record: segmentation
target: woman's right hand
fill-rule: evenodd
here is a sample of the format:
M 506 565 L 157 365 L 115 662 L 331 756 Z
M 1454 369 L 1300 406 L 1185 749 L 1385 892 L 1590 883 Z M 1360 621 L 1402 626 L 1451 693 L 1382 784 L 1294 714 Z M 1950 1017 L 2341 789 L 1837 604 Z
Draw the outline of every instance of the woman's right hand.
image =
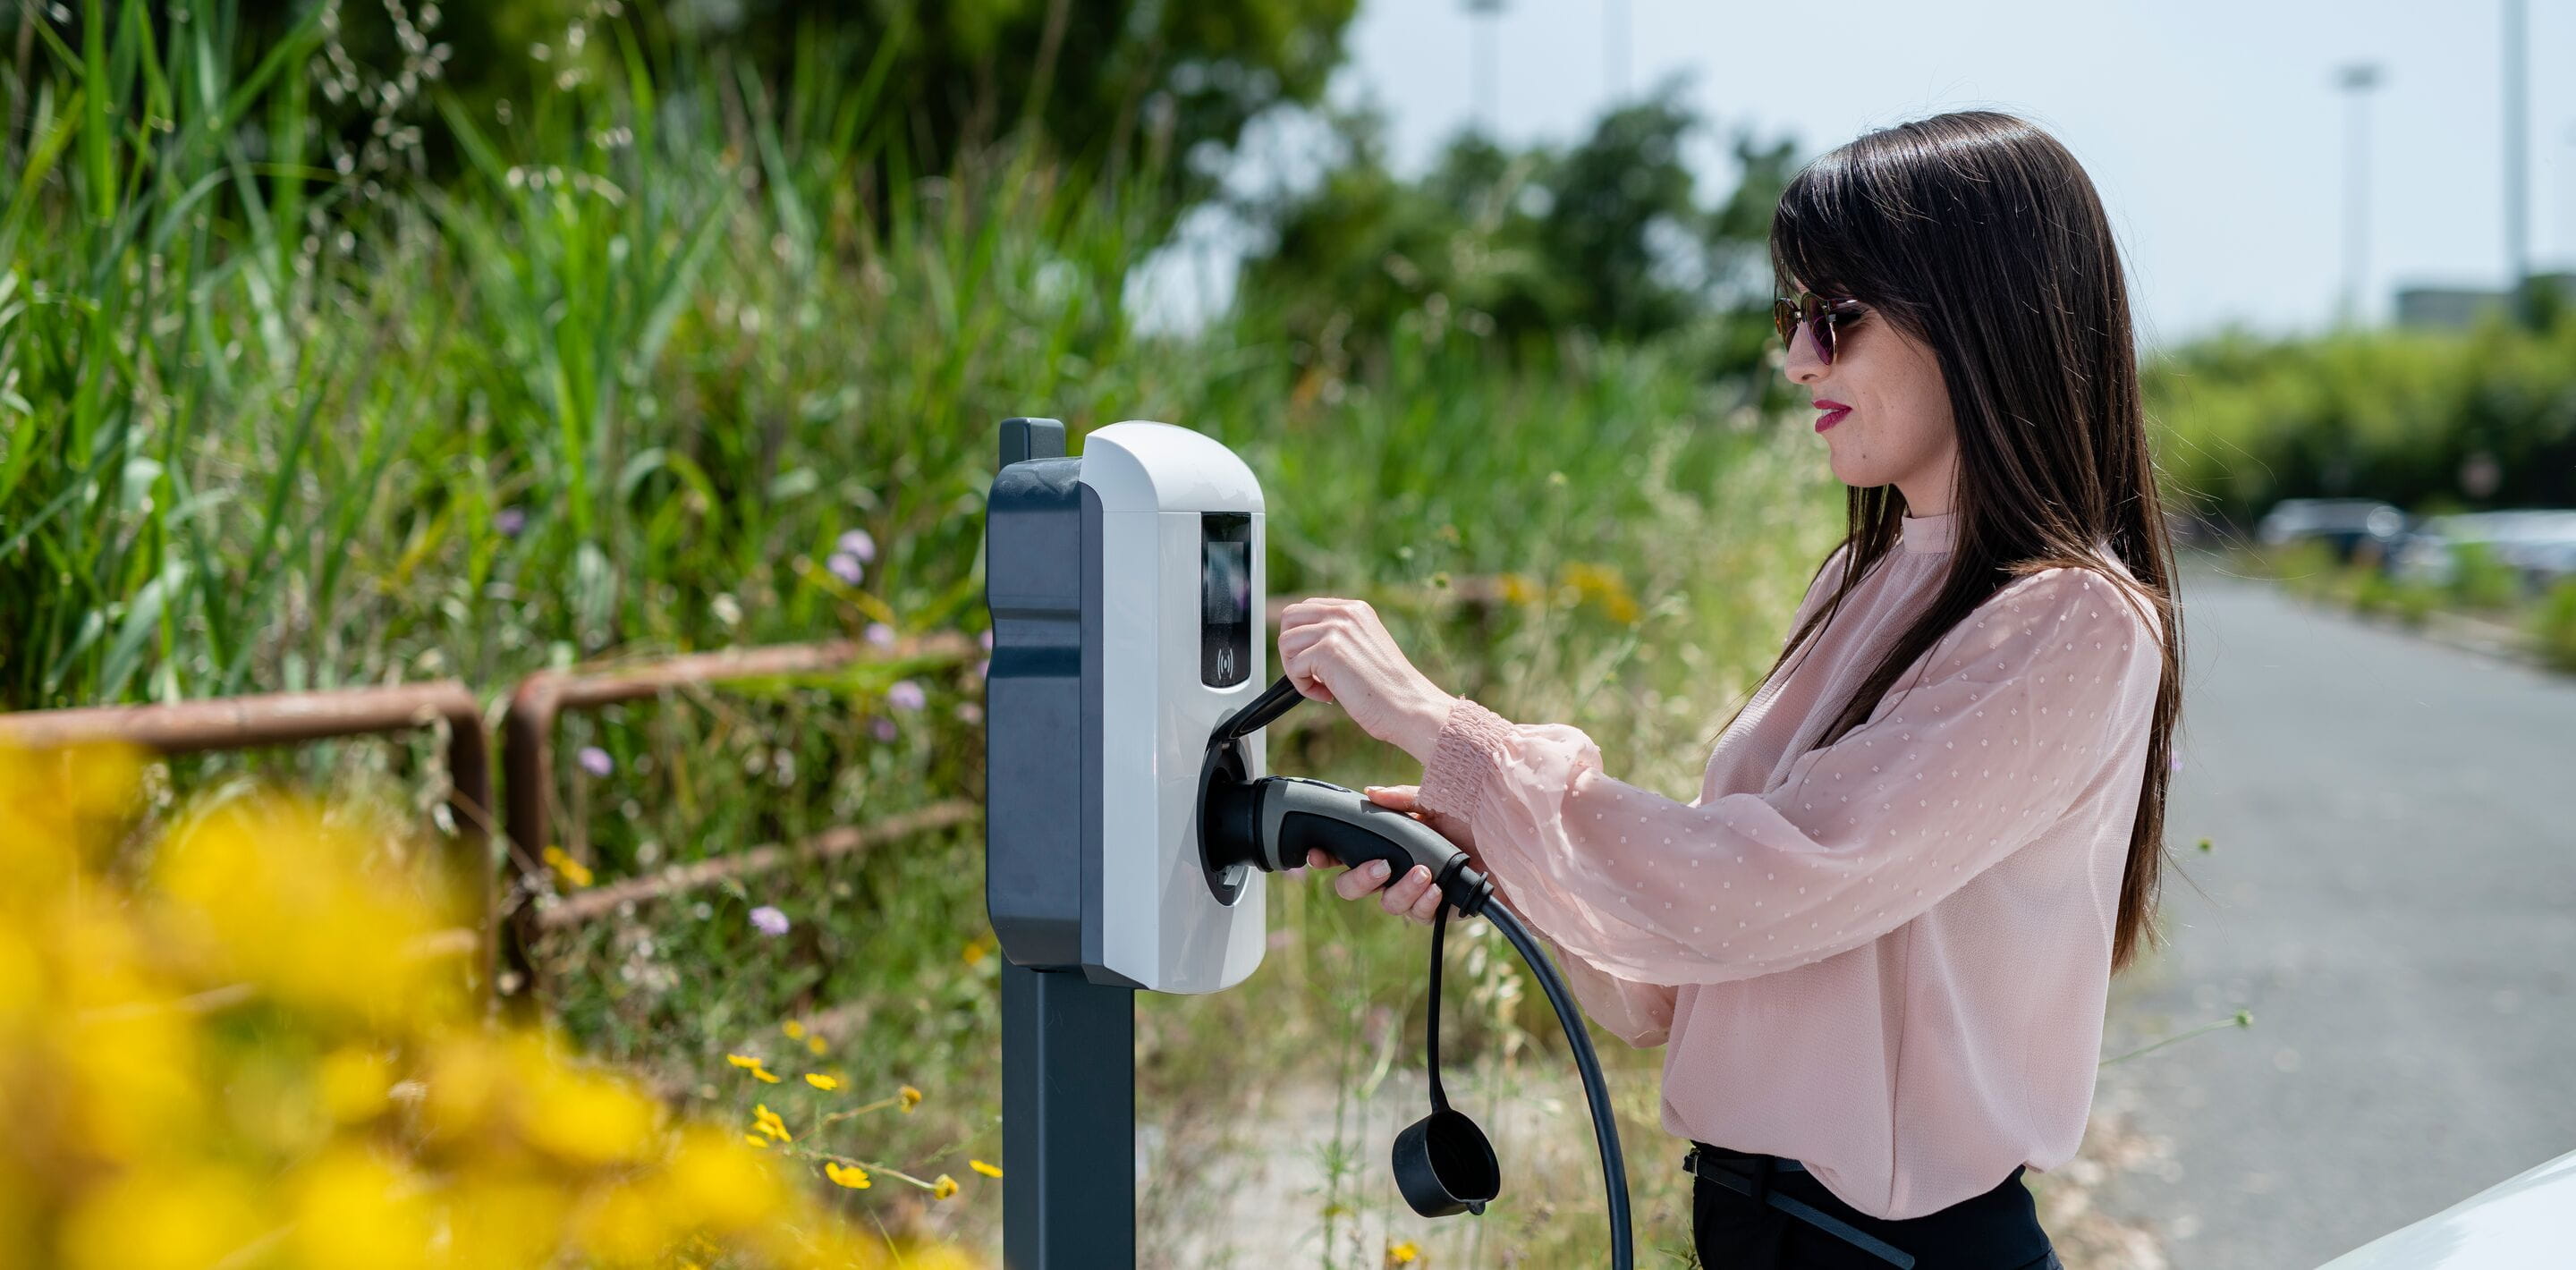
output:
M 1416 865 L 1389 887 L 1390 866 L 1384 860 L 1373 860 L 1355 869 L 1346 869 L 1332 881 L 1335 893 L 1347 900 L 1358 900 L 1376 891 L 1382 908 L 1390 914 L 1400 914 L 1426 925 L 1434 921 L 1444 900 L 1426 866 Z M 1419 787 L 1409 786 L 1371 787 L 1365 792 L 1373 802 L 1403 811 L 1418 821 L 1430 822 L 1414 808 L 1413 798 Z M 1318 869 L 1338 866 L 1338 861 L 1321 849 L 1309 849 L 1308 864 Z

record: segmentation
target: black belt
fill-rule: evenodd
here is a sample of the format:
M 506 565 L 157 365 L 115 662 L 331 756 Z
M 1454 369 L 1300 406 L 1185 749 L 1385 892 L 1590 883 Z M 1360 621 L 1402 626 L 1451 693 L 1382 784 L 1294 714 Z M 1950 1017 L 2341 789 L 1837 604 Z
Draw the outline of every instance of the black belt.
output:
M 1916 1263 L 1913 1255 L 1881 1241 L 1833 1215 L 1770 1187 L 1771 1173 L 1805 1171 L 1805 1166 L 1798 1161 L 1770 1155 L 1707 1156 L 1696 1146 L 1684 1157 L 1684 1171 L 1728 1187 L 1751 1198 L 1757 1205 L 1767 1203 L 1851 1243 L 1893 1265 L 1908 1270 Z M 1750 1178 L 1723 1166 L 1728 1161 L 1751 1164 L 1753 1170 Z

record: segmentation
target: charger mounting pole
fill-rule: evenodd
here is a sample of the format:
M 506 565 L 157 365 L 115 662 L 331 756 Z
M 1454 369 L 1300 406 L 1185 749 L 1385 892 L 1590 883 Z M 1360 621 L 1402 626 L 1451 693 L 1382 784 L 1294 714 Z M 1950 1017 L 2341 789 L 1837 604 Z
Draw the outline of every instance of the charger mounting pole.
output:
M 1134 986 L 1091 982 L 1079 965 L 1058 969 L 1027 968 L 1004 957 L 1000 966 L 1003 1054 L 1005 1261 L 1008 1270 L 1081 1270 L 1134 1266 L 1136 1257 Z M 1039 738 L 996 735 L 988 728 L 988 862 L 1004 844 L 996 839 L 1015 834 L 1048 836 L 1070 820 L 1065 795 L 1079 800 L 1084 777 Z M 1064 425 L 1057 420 L 1014 418 L 1001 424 L 999 465 L 1065 457 Z M 1042 580 L 1076 588 L 1060 608 L 1047 597 L 1024 611 L 993 591 L 988 558 L 988 599 L 1000 599 L 994 621 L 1035 620 L 1078 604 L 1080 579 L 1050 569 Z M 1008 682 L 998 673 L 987 677 L 988 691 L 1028 692 L 1045 718 L 1061 719 L 1071 703 L 1046 695 L 1063 687 L 1042 675 Z M 1081 558 L 1079 544 L 1065 544 L 1067 562 Z M 1024 880 L 1049 882 L 1059 893 L 1066 878 Z M 1046 858 L 1069 861 L 1069 854 L 1048 849 Z
M 1136 1263 L 1134 1119 L 1133 988 L 1090 983 L 1080 971 L 1034 970 L 1002 963 L 1005 1263 L 1008 1270 L 1092 1270 L 1099 1267 L 1131 1267 Z

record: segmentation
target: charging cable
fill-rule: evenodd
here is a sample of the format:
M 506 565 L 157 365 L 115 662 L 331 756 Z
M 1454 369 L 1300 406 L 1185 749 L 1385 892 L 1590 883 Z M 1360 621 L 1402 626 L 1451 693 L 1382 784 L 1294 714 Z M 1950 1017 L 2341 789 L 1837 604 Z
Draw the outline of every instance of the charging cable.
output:
M 1539 982 L 1556 1013 L 1583 1082 L 1599 1151 L 1611 1233 L 1613 1270 L 1633 1270 L 1633 1243 L 1624 1160 L 1603 1073 L 1573 996 L 1528 929 L 1506 907 L 1493 902 L 1493 887 L 1455 844 L 1420 820 L 1340 786 L 1301 777 L 1249 778 L 1239 739 L 1278 717 L 1304 698 L 1284 675 L 1259 698 L 1214 730 L 1200 780 L 1200 839 L 1209 885 L 1230 903 L 1245 869 L 1278 872 L 1304 863 L 1314 849 L 1351 868 L 1382 858 L 1390 864 L 1388 886 L 1418 864 L 1427 867 L 1445 899 L 1434 926 L 1428 1034 L 1432 1114 L 1400 1133 L 1393 1150 L 1397 1181 L 1409 1204 L 1424 1217 L 1481 1211 L 1499 1190 L 1499 1170 L 1485 1136 L 1469 1118 L 1449 1106 L 1438 1079 L 1437 1036 L 1441 953 L 1449 911 L 1484 918 L 1501 931 Z

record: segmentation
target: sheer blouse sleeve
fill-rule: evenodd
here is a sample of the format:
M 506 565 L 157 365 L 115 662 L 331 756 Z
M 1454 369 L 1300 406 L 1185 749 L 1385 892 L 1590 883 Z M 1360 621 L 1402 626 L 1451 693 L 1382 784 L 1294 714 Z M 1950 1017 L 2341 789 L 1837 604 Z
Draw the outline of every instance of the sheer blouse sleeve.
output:
M 1570 988 L 1592 1021 L 1633 1047 L 1650 1048 L 1668 1042 L 1677 991 L 1671 984 L 1640 981 L 1611 974 L 1549 939 L 1549 944 Z M 1818 572 L 1789 622 L 1791 633 L 1832 594 L 1839 581 L 1848 546 L 1831 553 Z M 1473 830 L 1456 816 L 1438 816 L 1432 822 L 1473 851 Z M 1508 883 L 1496 878 L 1497 898 L 1518 914 Z
M 1479 860 L 1526 922 L 1591 971 L 1637 984 L 1719 983 L 1794 968 L 1865 944 L 1916 916 L 2060 820 L 2131 733 L 2149 724 L 2163 664 L 2157 632 L 2118 583 L 2096 571 L 2056 568 L 2014 581 L 1949 632 L 1858 725 L 1832 744 L 1800 755 L 1774 788 L 1684 805 L 1606 776 L 1593 739 L 1566 724 L 1512 724 L 1471 699 L 1459 698 L 1438 737 L 1416 800 L 1422 810 L 1467 826 Z
M 1621 979 L 1596 968 L 1551 943 L 1551 949 L 1568 985 L 1588 1018 L 1632 1046 L 1642 1048 L 1660 1045 L 1667 1041 L 1676 998 L 1674 987 Z M 1473 854 L 1476 849 L 1472 828 L 1455 816 L 1423 812 L 1425 822 Z M 1496 880 L 1495 898 L 1515 914 L 1519 913 L 1507 885 Z

